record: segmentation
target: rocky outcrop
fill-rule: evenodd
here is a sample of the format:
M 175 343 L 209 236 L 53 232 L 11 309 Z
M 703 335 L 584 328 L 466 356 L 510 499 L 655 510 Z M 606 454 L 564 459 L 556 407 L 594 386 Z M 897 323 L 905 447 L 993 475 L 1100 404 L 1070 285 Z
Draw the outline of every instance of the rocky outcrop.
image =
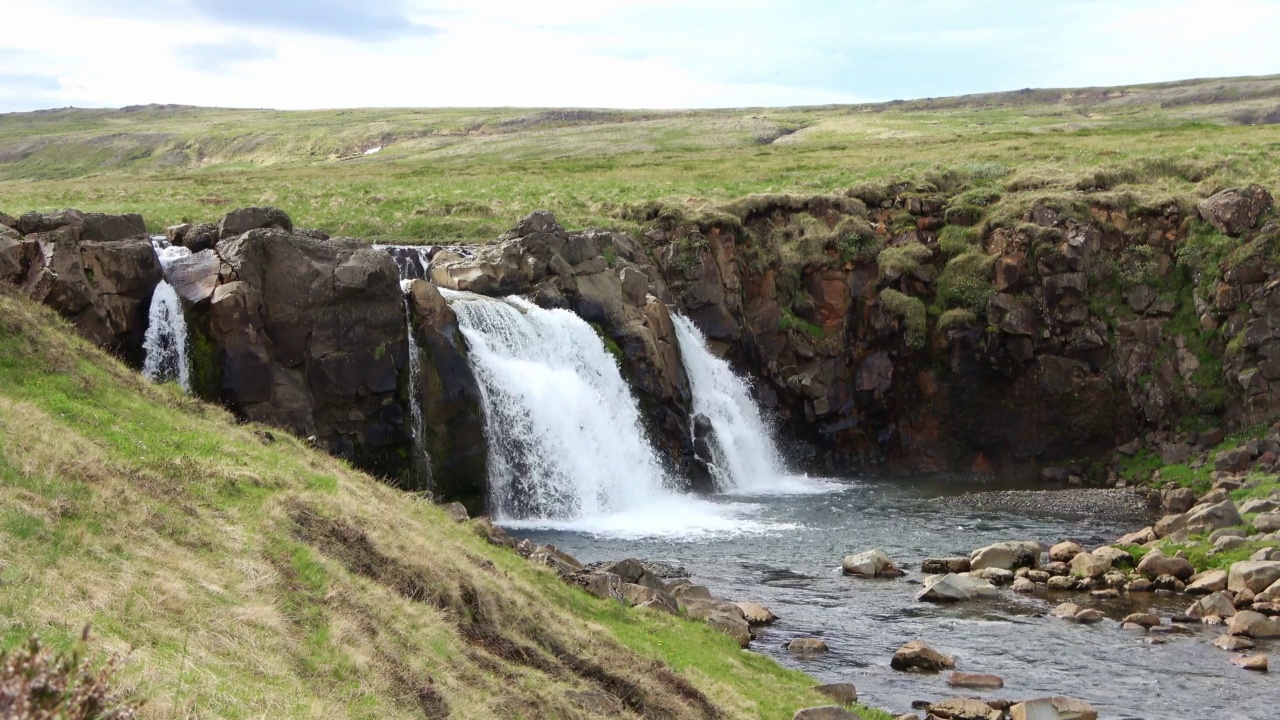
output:
M 405 308 L 393 259 L 356 239 L 318 240 L 277 229 L 254 229 L 174 263 L 171 274 L 176 291 L 189 304 L 188 323 L 192 337 L 193 390 L 204 397 L 221 401 L 241 417 L 284 428 L 373 473 L 396 480 L 404 478 L 413 446 L 407 419 L 408 365 Z
M 1206 199 L 1197 205 L 1197 211 L 1202 218 L 1220 232 L 1233 237 L 1237 237 L 1255 227 L 1261 215 L 1273 206 L 1273 198 L 1267 190 L 1257 185 L 1252 185 L 1242 188 L 1235 188 L 1222 191 Z
M 149 241 L 143 219 L 137 214 L 111 215 L 65 210 L 54 214 L 27 213 L 0 228 L 0 282 L 16 286 L 23 294 L 60 312 L 89 340 L 117 354 L 134 365 L 142 365 L 142 348 L 152 294 L 162 278 L 161 266 Z
M 407 285 L 406 296 L 419 357 L 408 359 L 418 367 L 418 400 L 423 416 L 421 445 L 430 461 L 431 479 L 429 488 L 436 496 L 458 499 L 473 512 L 483 511 L 487 489 L 487 461 L 488 451 L 481 391 L 468 363 L 465 342 L 461 334 L 456 316 L 436 287 L 423 280 L 413 280 Z

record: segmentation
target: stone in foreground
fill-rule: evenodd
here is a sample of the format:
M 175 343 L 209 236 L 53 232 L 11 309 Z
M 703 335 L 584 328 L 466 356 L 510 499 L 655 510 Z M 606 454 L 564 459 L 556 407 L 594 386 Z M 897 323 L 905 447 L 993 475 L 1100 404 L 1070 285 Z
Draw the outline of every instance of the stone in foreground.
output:
M 1268 672 L 1268 658 L 1264 655 L 1254 655 L 1252 656 L 1239 656 L 1231 658 L 1232 663 L 1243 669 L 1260 672 Z
M 890 664 L 893 669 L 901 671 L 915 671 L 938 672 L 955 667 L 954 659 L 937 651 L 918 641 L 912 641 L 907 643 L 895 652 Z
M 1223 635 L 1216 639 L 1213 644 L 1215 647 L 1232 652 L 1253 649 L 1256 645 L 1252 641 L 1242 637 L 1237 637 L 1229 635 Z
M 950 718 L 954 720 L 999 720 L 1003 719 L 1003 713 L 994 709 L 983 701 L 970 698 L 951 698 L 931 705 L 929 709 L 931 716 Z
M 840 706 L 832 705 L 802 709 L 797 711 L 793 716 L 792 720 L 862 720 L 859 716 Z
M 1030 700 L 1013 705 L 1009 710 L 1010 720 L 1098 720 L 1098 711 L 1085 702 L 1067 697 L 1055 696 L 1055 697 Z
M 1228 634 L 1235 636 L 1243 636 L 1251 638 L 1271 638 L 1280 637 L 1280 622 L 1254 611 L 1241 611 L 1234 615 L 1228 623 Z
M 949 686 L 977 689 L 1001 689 L 1004 684 L 1001 677 L 990 674 L 952 672 L 948 677 L 947 682 Z
M 751 627 L 756 627 L 770 624 L 774 622 L 778 619 L 776 615 L 766 607 L 758 603 L 752 602 L 736 602 L 735 605 L 741 610 L 744 617 Z

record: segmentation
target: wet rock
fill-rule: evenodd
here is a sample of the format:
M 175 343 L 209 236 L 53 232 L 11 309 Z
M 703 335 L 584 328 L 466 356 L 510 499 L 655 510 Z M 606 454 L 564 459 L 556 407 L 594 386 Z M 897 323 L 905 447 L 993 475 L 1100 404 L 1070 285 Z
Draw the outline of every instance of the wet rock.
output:
M 1070 563 L 1073 558 L 1084 552 L 1084 550 L 1078 543 L 1066 541 L 1051 547 L 1049 551 L 1049 557 L 1051 561 L 1058 562 L 1065 562 Z
M 958 687 L 978 689 L 1001 689 L 1004 684 L 1002 678 L 996 675 L 959 672 L 951 672 L 947 679 L 947 684 L 953 687 Z
M 1230 620 L 1227 627 L 1228 634 L 1235 636 L 1243 636 L 1251 638 L 1271 638 L 1280 637 L 1280 622 L 1260 613 L 1249 610 L 1237 612 Z
M 1039 564 L 1041 549 L 1038 543 L 1031 541 L 1017 541 L 997 543 L 974 551 L 970 556 L 971 570 L 979 570 L 991 567 L 1009 570 L 1021 567 L 1037 568 Z
M 1082 609 L 1076 603 L 1068 602 L 1061 604 L 1049 612 L 1050 616 L 1065 619 L 1073 618 Z
M 1225 619 L 1237 614 L 1232 595 L 1225 591 L 1220 591 L 1204 596 L 1191 605 L 1186 614 L 1190 618 L 1201 619 L 1214 616 Z
M 1024 594 L 1034 594 L 1036 591 L 1036 584 L 1027 578 L 1023 577 L 1024 578 L 1017 578 L 1013 583 L 1011 588 L 1013 592 Z
M 862 720 L 859 716 L 848 710 L 842 707 L 833 705 L 834 706 L 826 706 L 807 708 L 796 711 L 791 720 Z
M 1054 576 L 1049 579 L 1046 584 L 1050 590 L 1061 591 L 1069 591 L 1075 589 L 1078 583 L 1077 579 L 1069 576 Z
M 969 558 L 965 557 L 953 557 L 951 558 L 933 558 L 924 560 L 921 565 L 921 571 L 926 574 L 965 573 L 971 571 L 971 566 Z
M 987 568 L 980 570 L 971 572 L 970 576 L 981 580 L 985 580 L 995 585 L 1000 586 L 1007 585 L 1013 582 L 1015 575 L 1012 571 L 999 568 Z M 1024 568 L 1019 570 L 1026 570 Z
M 897 650 L 890 661 L 891 668 L 901 671 L 913 671 L 938 672 L 955 667 L 954 659 L 937 651 L 918 641 L 910 641 Z
M 758 603 L 752 602 L 738 602 L 734 603 L 742 612 L 745 619 L 751 627 L 755 627 L 767 625 L 774 622 L 778 619 L 776 615 L 766 607 Z
M 1184 591 L 1185 587 L 1184 583 L 1176 577 L 1168 574 L 1157 576 L 1153 581 L 1153 585 L 1157 592 L 1163 591 L 1171 593 L 1180 593 Z
M 1113 546 L 1102 546 L 1093 550 L 1091 554 L 1110 563 L 1112 568 L 1133 567 L 1135 563 L 1133 556 L 1124 550 Z
M 1242 561 L 1231 564 L 1228 579 L 1228 591 L 1237 592 L 1247 588 L 1256 594 L 1265 591 L 1274 583 L 1280 580 L 1280 561 Z
M 1054 697 L 1029 700 L 1011 706 L 1009 710 L 1010 720 L 1098 720 L 1098 712 L 1086 702 L 1066 697 L 1056 696 Z
M 882 550 L 875 549 L 854 555 L 846 556 L 842 562 L 842 572 L 846 575 L 869 577 L 898 577 L 903 574 Z
M 1128 593 L 1148 593 L 1153 592 L 1155 588 L 1152 582 L 1144 578 L 1140 578 L 1131 581 L 1125 585 L 1124 589 Z
M 1061 576 L 1068 575 L 1070 570 L 1068 563 L 1054 561 L 1045 565 L 1044 571 L 1053 576 Z
M 1025 574 L 1025 578 L 1036 584 L 1043 584 L 1047 583 L 1051 576 L 1047 571 L 1041 570 L 1030 570 Z
M 932 704 L 929 708 L 931 715 L 954 720 L 999 720 L 1003 719 L 1003 713 L 990 707 L 986 702 L 969 698 L 951 698 Z
M 926 579 L 926 586 L 917 596 L 917 600 L 933 602 L 949 602 L 970 601 L 983 598 L 997 597 L 998 591 L 990 582 L 976 578 L 952 573 L 944 576 L 931 576 L 938 579 L 931 582 Z
M 823 694 L 843 705 L 852 705 L 857 703 L 858 698 L 856 687 L 850 683 L 834 683 L 816 686 L 814 689 L 818 692 Z
M 1223 650 L 1235 652 L 1251 649 L 1255 647 L 1255 643 L 1246 638 L 1229 635 L 1222 635 L 1213 642 L 1214 646 Z
M 1094 624 L 1102 621 L 1106 618 L 1101 612 L 1095 609 L 1090 608 L 1083 609 L 1076 613 L 1071 619 L 1076 622 L 1082 624 Z
M 1266 189 L 1258 185 L 1250 185 L 1242 188 L 1233 188 L 1221 191 L 1204 200 L 1197 205 L 1197 211 L 1201 218 L 1212 225 L 1218 231 L 1236 238 L 1256 226 L 1258 220 L 1273 204 L 1273 198 Z
M 1239 656 L 1231 658 L 1230 662 L 1243 669 L 1252 671 L 1263 672 L 1268 672 L 1268 658 L 1264 655 L 1255 655 L 1251 656 Z
M 1146 554 L 1138 564 L 1137 572 L 1150 579 L 1154 579 L 1164 575 L 1169 575 L 1184 581 L 1190 578 L 1196 572 L 1190 562 L 1182 558 L 1172 557 L 1166 555 L 1157 549 Z
M 1135 624 L 1145 629 L 1160 625 L 1161 621 L 1160 617 L 1151 613 L 1134 613 L 1125 617 L 1122 622 L 1127 624 L 1130 623 Z
M 813 637 L 804 637 L 791 640 L 787 643 L 786 648 L 790 653 L 799 655 L 808 654 L 816 654 L 828 652 L 829 648 L 825 642 L 819 638 Z

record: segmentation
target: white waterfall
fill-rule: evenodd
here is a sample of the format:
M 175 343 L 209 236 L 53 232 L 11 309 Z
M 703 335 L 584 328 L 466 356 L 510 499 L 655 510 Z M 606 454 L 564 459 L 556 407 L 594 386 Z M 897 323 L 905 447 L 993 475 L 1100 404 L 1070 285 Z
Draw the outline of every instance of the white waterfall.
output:
M 409 400 L 411 415 L 411 429 L 414 452 L 410 465 L 411 481 L 416 488 L 429 487 L 432 475 L 430 459 L 424 448 L 425 434 L 424 413 L 421 398 L 419 349 L 413 329 L 413 320 L 409 300 L 409 290 L 413 279 L 404 279 L 405 271 L 401 268 L 401 286 L 404 302 L 409 369 Z
M 745 506 L 714 503 L 672 491 L 671 482 L 643 429 L 639 407 L 616 362 L 592 327 L 570 311 L 542 309 L 516 296 L 502 300 L 442 290 L 456 313 L 469 348 L 470 363 L 483 392 L 489 448 L 490 495 L 493 514 L 507 525 L 568 529 L 622 536 L 752 531 L 754 523 L 738 518 Z
M 793 490 L 771 430 L 751 396 L 747 382 L 733 371 L 727 362 L 711 352 L 703 335 L 692 322 L 673 312 L 672 317 L 685 369 L 689 379 L 693 402 L 693 413 L 707 416 L 713 429 L 710 440 L 714 464 L 713 472 L 719 487 L 729 491 L 744 493 L 776 492 L 780 490 Z
M 191 255 L 187 248 L 171 246 L 161 235 L 151 239 L 165 277 L 155 289 L 149 310 L 149 318 L 144 340 L 145 354 L 143 372 L 148 379 L 156 383 L 176 381 L 187 392 L 191 391 L 187 328 L 180 299 L 167 279 L 170 266 L 175 260 Z

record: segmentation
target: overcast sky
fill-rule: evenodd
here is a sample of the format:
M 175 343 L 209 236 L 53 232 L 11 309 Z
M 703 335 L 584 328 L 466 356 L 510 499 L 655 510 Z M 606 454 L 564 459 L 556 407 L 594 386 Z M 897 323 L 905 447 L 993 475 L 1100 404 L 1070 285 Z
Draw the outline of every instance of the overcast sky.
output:
M 317 108 L 367 106 L 563 106 L 663 108 L 814 104 L 915 98 L 1036 87 L 1124 84 L 1201 77 L 1280 73 L 1280 0 L 1058 0 L 1051 2 L 956 0 L 547 0 L 0 0 L 6 31 L 0 35 L 0 111 L 170 103 L 232 107 Z

